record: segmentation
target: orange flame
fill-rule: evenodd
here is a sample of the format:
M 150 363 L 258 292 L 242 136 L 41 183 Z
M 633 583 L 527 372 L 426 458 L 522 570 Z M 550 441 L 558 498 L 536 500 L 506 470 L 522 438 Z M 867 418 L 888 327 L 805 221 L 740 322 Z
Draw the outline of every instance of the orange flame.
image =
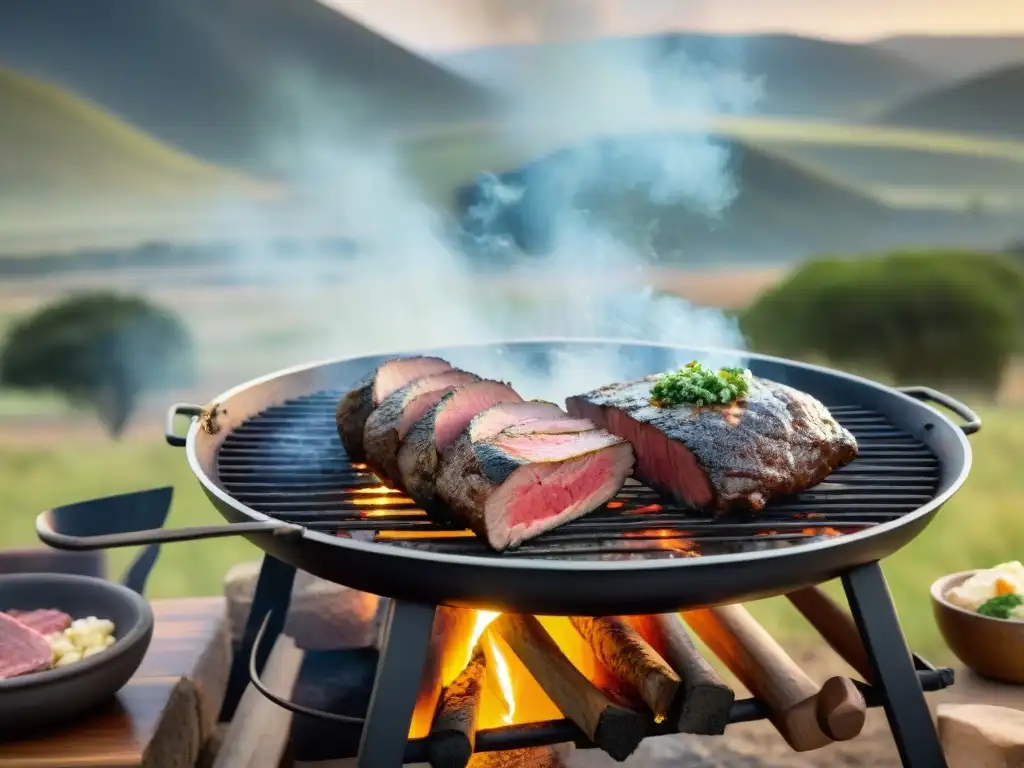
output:
M 502 654 L 493 637 L 489 637 L 489 648 L 494 664 L 494 672 L 503 697 L 506 711 L 502 718 L 504 724 L 512 724 L 515 712 L 515 702 L 514 689 L 508 663 Z M 476 621 L 468 643 L 463 667 L 469 664 L 474 650 L 487 627 L 501 614 L 489 611 L 477 611 Z
M 639 507 L 638 507 L 628 511 L 628 514 L 645 514 L 661 512 L 664 507 L 660 504 L 651 504 Z

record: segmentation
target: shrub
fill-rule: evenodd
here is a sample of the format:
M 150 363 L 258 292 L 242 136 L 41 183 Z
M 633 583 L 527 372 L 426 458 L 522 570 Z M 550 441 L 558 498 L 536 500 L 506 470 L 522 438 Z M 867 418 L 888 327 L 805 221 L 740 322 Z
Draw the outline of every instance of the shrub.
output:
M 111 435 L 118 436 L 127 424 L 142 394 L 167 386 L 181 386 L 191 382 L 192 373 L 192 346 L 188 333 L 176 316 L 139 298 L 98 292 L 74 295 L 58 301 L 12 324 L 0 355 L 0 384 L 16 388 L 56 391 L 74 402 L 92 407 Z
M 1007 364 L 1019 346 L 1020 330 L 1024 325 L 1024 272 L 1006 258 L 981 254 L 920 252 L 893 254 L 856 260 L 822 259 L 804 265 L 778 286 L 762 295 L 743 315 L 740 326 L 751 345 L 759 351 L 793 357 L 822 357 L 836 364 L 871 369 L 887 374 L 897 383 L 926 383 L 944 386 L 980 388 L 993 393 L 998 387 Z

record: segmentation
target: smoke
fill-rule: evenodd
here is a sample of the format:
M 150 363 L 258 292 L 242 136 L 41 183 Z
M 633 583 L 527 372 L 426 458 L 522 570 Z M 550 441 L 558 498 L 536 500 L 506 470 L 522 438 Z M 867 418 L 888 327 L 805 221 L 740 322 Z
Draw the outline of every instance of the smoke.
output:
M 675 204 L 712 219 L 728 208 L 736 193 L 727 150 L 699 129 L 708 116 L 746 109 L 756 96 L 756 87 L 730 74 L 695 65 L 682 53 L 639 42 L 612 55 L 580 49 L 530 98 L 521 100 L 488 140 L 505 150 L 547 146 L 565 146 L 559 161 L 541 164 L 542 181 L 517 183 L 494 173 L 482 177 L 473 207 L 458 221 L 423 190 L 422 177 L 410 173 L 408 148 L 396 140 L 337 129 L 343 116 L 360 105 L 350 100 L 328 105 L 308 78 L 282 80 L 280 110 L 290 118 L 279 143 L 266 149 L 288 171 L 295 194 L 288 224 L 311 233 L 341 232 L 359 244 L 355 256 L 335 266 L 336 279 L 328 280 L 301 259 L 288 266 L 288 280 L 279 280 L 265 315 L 308 328 L 278 364 L 534 337 L 582 337 L 628 339 L 692 346 L 740 349 L 743 343 L 735 323 L 716 310 L 698 308 L 681 299 L 660 294 L 649 284 L 651 211 Z M 557 355 L 539 367 L 498 351 L 487 359 L 451 360 L 466 368 L 512 381 L 524 396 L 556 399 L 638 373 L 617 354 Z M 550 229 L 549 252 L 541 258 L 526 258 L 499 223 L 532 198 Z M 601 217 L 587 202 L 609 196 L 629 196 L 635 203 L 626 233 Z M 250 212 L 247 223 L 250 239 L 273 241 L 283 223 L 262 210 Z M 240 263 L 245 277 L 274 275 L 260 248 L 254 246 Z M 547 2 L 525 3 L 490 3 L 490 13 L 538 14 Z M 693 127 L 682 135 L 658 129 L 668 118 L 683 115 Z M 502 264 L 498 272 L 480 269 L 480 264 Z M 548 198 L 537 200 L 534 186 L 547 190 Z M 668 364 L 686 363 L 686 354 Z

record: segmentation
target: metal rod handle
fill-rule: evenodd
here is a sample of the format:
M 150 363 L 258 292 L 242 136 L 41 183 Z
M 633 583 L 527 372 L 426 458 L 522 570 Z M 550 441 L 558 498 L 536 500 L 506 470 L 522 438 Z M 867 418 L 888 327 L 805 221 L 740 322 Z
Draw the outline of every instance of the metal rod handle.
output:
M 897 387 L 899 392 L 921 401 L 937 404 L 951 411 L 965 421 L 960 427 L 965 435 L 971 435 L 980 431 L 982 424 L 980 417 L 966 405 L 946 394 L 928 387 L 921 386 Z
M 178 416 L 185 416 L 193 419 L 197 418 L 202 414 L 203 408 L 197 405 L 185 403 L 175 403 L 168 408 L 165 419 L 164 429 L 166 442 L 173 447 L 184 447 L 186 444 L 186 439 L 175 432 L 175 418 Z
M 169 530 L 158 529 L 86 536 L 74 536 L 57 532 L 51 522 L 51 512 L 47 511 L 36 517 L 36 533 L 40 540 L 56 549 L 79 551 L 138 546 L 157 543 L 167 543 L 236 536 L 267 531 L 276 535 L 301 537 L 305 530 L 302 526 L 274 521 L 191 527 Z

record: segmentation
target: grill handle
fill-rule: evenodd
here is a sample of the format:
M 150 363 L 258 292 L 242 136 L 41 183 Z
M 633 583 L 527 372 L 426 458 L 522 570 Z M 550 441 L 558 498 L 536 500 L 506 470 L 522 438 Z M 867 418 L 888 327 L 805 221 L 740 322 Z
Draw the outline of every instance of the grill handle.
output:
M 980 431 L 982 424 L 980 417 L 966 405 L 946 394 L 928 387 L 921 386 L 897 387 L 897 391 L 923 402 L 937 404 L 951 411 L 965 421 L 960 427 L 965 435 L 971 435 Z
M 173 447 L 184 447 L 186 444 L 186 439 L 178 434 L 175 429 L 175 419 L 179 416 L 184 416 L 193 419 L 200 417 L 203 410 L 201 406 L 185 403 L 175 403 L 169 407 L 165 419 L 165 424 L 164 429 L 166 442 Z
M 53 548 L 74 551 L 85 551 L 140 546 L 234 536 L 265 532 L 280 536 L 302 536 L 305 530 L 302 526 L 274 521 L 191 527 L 167 530 L 161 527 L 170 505 L 171 488 L 161 488 L 88 501 L 54 508 L 43 512 L 36 519 L 36 532 L 39 539 Z M 145 512 L 151 508 L 163 510 L 158 519 Z

